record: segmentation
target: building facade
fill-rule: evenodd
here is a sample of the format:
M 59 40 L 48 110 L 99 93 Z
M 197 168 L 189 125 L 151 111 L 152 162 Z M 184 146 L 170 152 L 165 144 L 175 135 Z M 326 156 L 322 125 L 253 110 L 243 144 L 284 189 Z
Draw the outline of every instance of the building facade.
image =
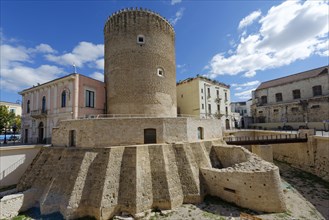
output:
M 26 89 L 20 92 L 22 96 L 22 139 L 23 143 L 51 143 L 52 129 L 57 126 L 61 120 L 74 119 L 91 115 L 100 114 L 104 114 L 105 104 L 105 85 L 103 82 L 75 73 L 64 77 L 56 79 L 52 81 Z
M 177 83 L 177 111 L 179 115 L 193 115 L 200 116 L 200 118 L 216 118 L 221 119 L 222 125 L 223 128 L 228 129 L 234 127 L 234 118 L 231 113 L 230 102 L 230 86 L 223 83 L 200 76 L 193 78 L 189 78 L 181 81 Z
M 251 109 L 252 99 L 249 100 L 245 102 L 232 102 L 231 105 L 231 109 L 232 113 L 239 113 L 237 114 L 233 114 L 235 115 L 234 119 L 235 127 L 238 128 L 248 128 L 252 123 L 253 122 L 251 113 Z
M 16 103 L 3 101 L 0 101 L 0 105 L 3 106 L 7 106 L 10 112 L 14 113 L 17 116 L 21 116 L 22 114 L 22 108 L 20 103 Z
M 322 67 L 269 81 L 261 83 L 257 89 L 253 93 L 252 113 L 254 118 L 254 123 L 295 123 L 295 126 L 306 126 L 310 123 L 317 122 L 322 122 L 329 119 L 329 81 L 328 66 Z

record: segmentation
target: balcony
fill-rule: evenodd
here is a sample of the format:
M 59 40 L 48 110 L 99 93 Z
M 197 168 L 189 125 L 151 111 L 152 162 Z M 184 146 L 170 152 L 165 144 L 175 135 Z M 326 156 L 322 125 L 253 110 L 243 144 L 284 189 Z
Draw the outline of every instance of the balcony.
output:
M 47 110 L 43 110 L 39 109 L 40 110 L 35 110 L 31 111 L 30 115 L 32 116 L 30 117 L 37 118 L 42 118 L 47 117 Z

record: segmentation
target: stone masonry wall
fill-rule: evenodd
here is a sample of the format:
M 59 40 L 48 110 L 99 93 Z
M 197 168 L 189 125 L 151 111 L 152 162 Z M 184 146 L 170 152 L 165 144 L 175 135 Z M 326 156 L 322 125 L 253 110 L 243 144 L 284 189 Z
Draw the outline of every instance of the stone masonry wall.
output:
M 53 138 L 52 145 L 61 147 L 70 146 L 69 141 L 69 134 L 70 130 L 74 130 L 76 133 L 76 146 L 83 147 L 103 147 L 125 145 L 144 144 L 144 129 L 152 128 L 156 129 L 157 143 L 174 143 L 182 141 L 198 141 L 198 127 L 204 127 L 204 139 L 211 139 L 220 138 L 222 135 L 219 120 L 205 119 L 200 120 L 191 118 L 148 118 L 146 121 L 145 118 L 108 118 L 106 119 L 97 119 L 69 120 L 60 122 L 59 127 L 53 130 Z
M 318 176 L 327 181 L 329 181 L 329 138 L 327 137 L 311 136 L 307 143 L 297 143 L 281 144 L 277 144 L 273 145 L 273 155 L 274 159 L 281 161 L 286 162 L 298 168 L 311 173 Z
M 157 14 L 148 10 L 128 9 L 113 14 L 107 21 L 104 28 L 105 60 L 105 81 L 107 89 L 107 114 L 145 114 L 151 116 L 168 116 L 173 117 L 177 115 L 176 92 L 176 76 L 175 53 L 175 35 L 173 27 L 164 18 Z M 138 36 L 144 36 L 144 43 L 137 43 Z M 158 67 L 162 69 L 163 75 L 159 76 L 157 72 Z
M 132 146 L 122 146 L 106 148 L 62 148 L 56 147 L 44 148 L 21 179 L 17 187 L 18 191 L 34 190 L 33 196 L 17 211 L 23 211 L 28 207 L 39 204 L 42 215 L 59 212 L 67 219 L 73 219 L 89 215 L 101 219 L 108 219 L 118 213 L 123 211 L 134 215 L 156 207 L 163 209 L 171 209 L 179 206 L 184 203 L 200 203 L 206 193 L 217 196 L 241 206 L 263 211 L 276 212 L 282 211 L 285 207 L 277 167 L 264 161 L 240 147 L 231 147 L 223 144 L 219 141 L 203 141 L 191 143 L 161 144 L 156 144 Z M 218 160 L 225 161 L 232 152 L 241 154 L 235 163 L 228 164 L 228 168 L 218 169 L 214 168 L 209 157 L 214 151 Z

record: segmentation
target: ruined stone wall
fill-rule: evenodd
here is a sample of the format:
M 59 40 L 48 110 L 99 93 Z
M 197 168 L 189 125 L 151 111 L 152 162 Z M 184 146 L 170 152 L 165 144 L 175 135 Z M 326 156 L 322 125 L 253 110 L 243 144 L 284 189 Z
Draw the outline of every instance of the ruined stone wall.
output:
M 109 17 L 104 27 L 105 49 L 105 81 L 107 89 L 107 112 L 110 114 L 143 114 L 157 116 L 169 116 L 173 117 L 177 115 L 176 86 L 175 43 L 175 35 L 173 27 L 162 17 L 158 14 L 147 10 L 133 9 L 126 9 L 115 13 Z M 138 37 L 143 37 L 145 42 L 141 43 L 138 42 Z M 158 69 L 162 69 L 162 75 L 158 75 Z
M 171 209 L 186 203 L 201 203 L 205 194 L 211 194 L 244 207 L 262 211 L 277 212 L 284 210 L 285 205 L 282 195 L 277 167 L 262 160 L 241 147 L 232 147 L 225 145 L 220 145 L 221 140 L 189 143 L 142 145 L 126 147 L 122 146 L 106 148 L 61 148 L 55 147 L 42 149 L 41 153 L 24 175 L 18 185 L 17 190 L 22 191 L 30 189 L 34 190 L 33 197 L 25 201 L 23 207 L 40 206 L 41 214 L 48 214 L 59 211 L 67 219 L 73 219 L 89 215 L 101 219 L 108 219 L 118 213 L 123 211 L 134 215 L 156 207 L 163 209 Z M 215 168 L 210 156 L 211 153 L 220 161 L 228 160 L 228 156 L 238 152 L 242 157 L 225 168 Z M 19 210 L 24 211 L 26 207 Z
M 64 121 L 60 122 L 59 128 L 53 129 L 53 137 L 52 144 L 55 146 L 70 146 L 69 139 L 70 141 L 69 132 L 73 129 L 76 133 L 76 146 L 83 147 L 103 147 L 125 145 L 144 144 L 144 129 L 152 128 L 156 129 L 157 143 L 174 143 L 184 141 L 198 141 L 198 127 L 204 127 L 204 138 L 209 139 L 220 138 L 222 135 L 219 120 L 208 119 L 178 118 L 146 118 L 123 118 L 119 119 L 109 118 L 107 119 L 95 119 L 73 120 Z
M 298 168 L 311 173 L 318 176 L 327 181 L 329 181 L 329 138 L 327 137 L 311 136 L 307 143 L 297 143 L 281 144 L 277 144 L 273 145 L 273 155 L 274 159 L 281 161 L 286 162 Z

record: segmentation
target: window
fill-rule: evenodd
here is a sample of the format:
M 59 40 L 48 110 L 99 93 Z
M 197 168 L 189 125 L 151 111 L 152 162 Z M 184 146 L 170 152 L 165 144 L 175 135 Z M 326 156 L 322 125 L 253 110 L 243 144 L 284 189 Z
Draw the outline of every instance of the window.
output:
M 318 96 L 322 95 L 322 89 L 321 85 L 316 85 L 318 86 L 313 86 L 313 96 Z
M 144 144 L 148 144 L 157 143 L 156 138 L 156 129 L 150 128 L 146 128 L 148 129 L 144 129 Z
M 198 127 L 197 129 L 198 139 L 200 140 L 204 139 L 204 134 L 203 127 Z
M 216 90 L 217 99 L 219 96 L 219 90 Z
M 137 38 L 137 43 L 141 45 L 144 44 L 145 44 L 145 36 L 143 35 L 138 35 Z
M 74 130 L 70 130 L 69 133 L 69 146 L 71 147 L 75 147 L 76 145 L 76 131 Z
M 67 92 L 63 91 L 61 97 L 61 107 L 66 107 L 66 93 Z
M 94 108 L 94 92 L 89 90 L 86 90 L 86 94 L 85 99 L 86 107 L 89 107 Z
M 217 111 L 220 112 L 220 105 L 217 105 Z
M 42 101 L 42 113 L 45 113 L 46 111 L 46 100 L 45 96 L 43 96 Z
M 225 107 L 225 112 L 227 116 L 228 114 L 228 107 Z
M 276 98 L 276 102 L 281 102 L 282 100 L 282 93 L 277 93 L 275 94 Z
M 208 97 L 212 96 L 210 94 L 210 88 L 207 88 L 207 91 L 208 95 L 207 93 Z
M 164 72 L 163 68 L 159 67 L 158 69 L 157 67 L 157 75 L 159 76 L 164 77 Z
M 266 104 L 267 102 L 267 96 L 261 96 L 261 104 Z
M 204 109 L 204 104 L 202 104 L 202 109 Z
M 29 113 L 30 113 L 30 100 L 28 100 L 27 103 L 27 108 L 26 112 Z
M 301 96 L 300 91 L 301 90 L 297 89 L 292 91 L 293 95 L 293 99 L 299 99 Z
M 208 104 L 208 113 L 211 114 L 211 104 Z
M 14 113 L 15 114 L 16 113 L 16 109 L 10 109 L 10 113 Z
M 201 89 L 201 93 L 203 93 L 203 89 Z
M 227 92 L 225 92 L 225 101 L 228 101 L 227 96 Z

